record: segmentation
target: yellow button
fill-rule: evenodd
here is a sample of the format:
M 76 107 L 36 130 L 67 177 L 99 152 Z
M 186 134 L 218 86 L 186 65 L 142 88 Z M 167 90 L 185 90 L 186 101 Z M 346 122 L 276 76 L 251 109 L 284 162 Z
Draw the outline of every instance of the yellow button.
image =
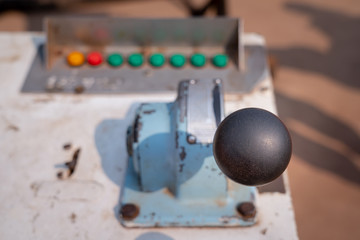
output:
M 67 61 L 70 66 L 79 66 L 83 64 L 85 60 L 85 58 L 83 54 L 79 52 L 71 52 L 67 57 Z

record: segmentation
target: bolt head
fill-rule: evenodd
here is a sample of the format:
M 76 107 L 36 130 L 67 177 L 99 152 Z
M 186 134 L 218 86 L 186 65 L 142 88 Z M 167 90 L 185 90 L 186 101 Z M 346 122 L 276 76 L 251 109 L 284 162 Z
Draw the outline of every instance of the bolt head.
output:
M 187 142 L 190 144 L 195 144 L 196 142 L 196 137 L 192 135 L 188 135 L 187 138 Z
M 192 79 L 188 82 L 193 85 L 194 84 L 196 84 L 196 80 Z
M 123 205 L 120 211 L 121 217 L 125 220 L 132 220 L 138 216 L 140 211 L 138 206 L 134 204 L 131 203 Z
M 251 202 L 243 202 L 236 206 L 237 211 L 241 214 L 243 218 L 247 219 L 250 218 L 254 218 L 256 214 L 256 209 L 255 205 Z
M 216 78 L 214 81 L 214 84 L 219 85 L 223 82 L 222 81 L 220 78 Z

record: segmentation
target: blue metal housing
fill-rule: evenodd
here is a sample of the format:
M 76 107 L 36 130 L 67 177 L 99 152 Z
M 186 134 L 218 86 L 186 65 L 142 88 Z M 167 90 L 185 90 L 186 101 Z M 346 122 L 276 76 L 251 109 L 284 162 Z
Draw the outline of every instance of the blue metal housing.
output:
M 188 119 L 186 108 L 189 104 L 197 104 L 189 102 L 189 81 L 180 83 L 178 99 L 172 103 L 150 103 L 142 104 L 137 110 L 134 124 L 129 128 L 127 141 L 129 154 L 129 161 L 120 205 L 135 204 L 139 209 L 139 215 L 135 218 L 130 220 L 120 219 L 123 225 L 129 227 L 155 227 L 186 226 L 190 227 L 201 226 L 248 226 L 254 224 L 255 218 L 243 218 L 237 211 L 238 204 L 245 202 L 254 202 L 256 189 L 252 187 L 244 186 L 231 181 L 219 169 L 213 157 L 212 143 L 204 143 L 188 138 L 192 135 L 188 131 Z

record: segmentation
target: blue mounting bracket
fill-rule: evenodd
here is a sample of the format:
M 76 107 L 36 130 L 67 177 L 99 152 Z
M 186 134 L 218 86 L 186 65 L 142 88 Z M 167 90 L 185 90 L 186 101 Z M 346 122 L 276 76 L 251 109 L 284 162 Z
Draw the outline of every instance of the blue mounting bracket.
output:
M 232 181 L 224 175 L 215 162 L 212 143 L 215 131 L 224 116 L 223 106 L 222 83 L 221 79 L 209 80 L 183 80 L 179 85 L 177 100 L 171 103 L 144 103 L 137 110 L 133 125 L 129 127 L 127 137 L 127 144 L 129 159 L 127 171 L 121 199 L 122 213 L 121 223 L 127 227 L 171 227 L 175 226 L 192 227 L 211 226 L 215 227 L 236 226 L 250 226 L 256 222 L 256 213 L 244 216 L 238 208 L 243 203 L 250 203 L 253 207 L 257 188 L 242 185 Z

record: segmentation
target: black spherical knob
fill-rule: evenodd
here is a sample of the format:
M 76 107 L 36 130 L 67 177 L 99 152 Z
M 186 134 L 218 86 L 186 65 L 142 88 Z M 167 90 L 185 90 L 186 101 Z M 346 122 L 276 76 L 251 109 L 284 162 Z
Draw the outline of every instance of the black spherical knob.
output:
M 292 149 L 291 139 L 288 130 L 279 118 L 273 114 L 265 110 L 256 108 L 246 108 L 232 113 L 221 122 L 215 134 L 213 144 L 213 150 L 215 159 L 219 167 L 230 179 L 241 184 L 253 186 L 265 184 L 272 181 L 281 175 L 286 168 L 290 160 Z

